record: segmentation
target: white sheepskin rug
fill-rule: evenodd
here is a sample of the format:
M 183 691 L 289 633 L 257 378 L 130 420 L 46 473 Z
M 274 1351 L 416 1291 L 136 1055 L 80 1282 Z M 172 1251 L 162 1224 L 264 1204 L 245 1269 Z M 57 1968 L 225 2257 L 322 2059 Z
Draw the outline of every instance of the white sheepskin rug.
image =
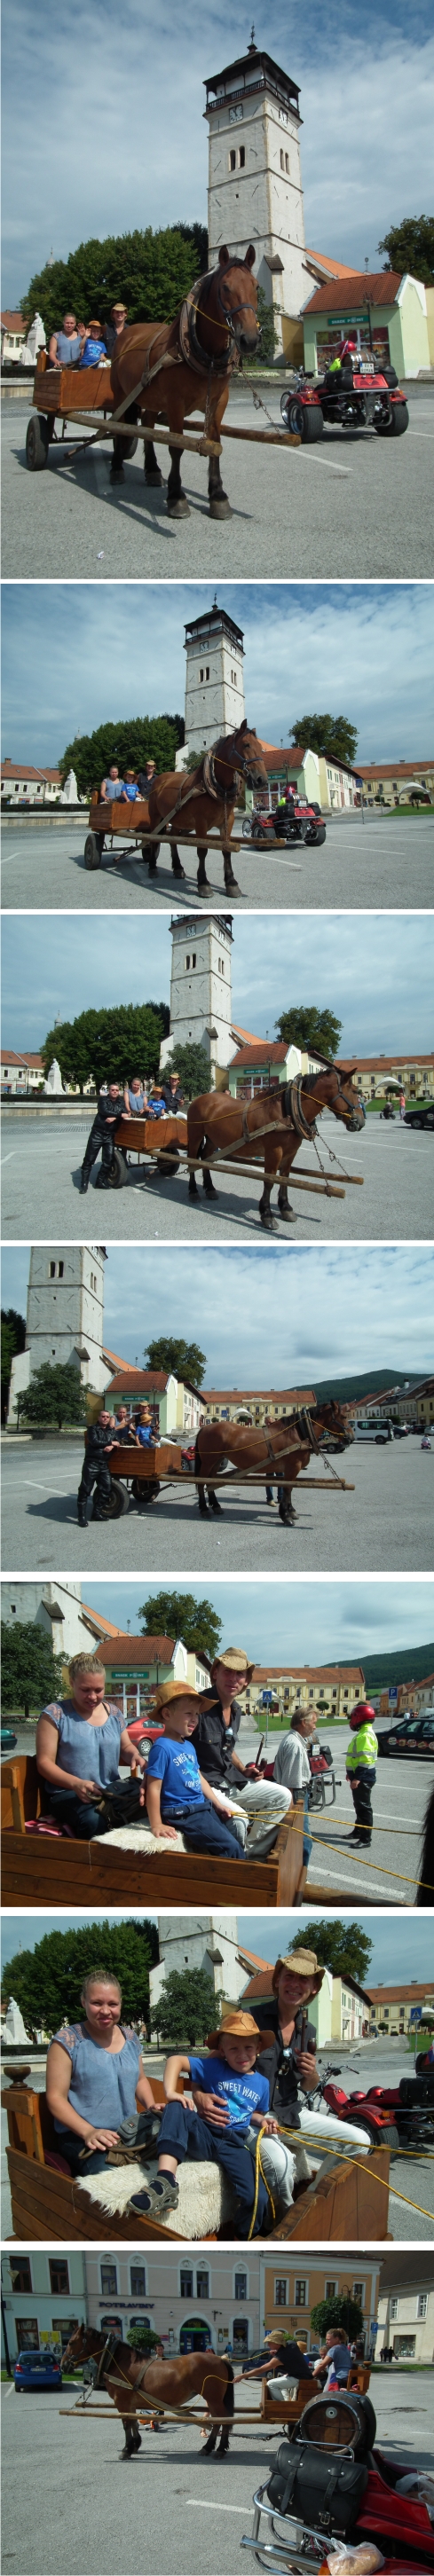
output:
M 166 2224 L 170 2231 L 188 2241 L 202 2238 L 209 2233 L 217 2232 L 222 2224 L 236 2226 L 237 2201 L 228 2178 L 218 2166 L 213 2164 L 187 2161 L 179 2170 L 179 2199 L 177 2208 L 168 2211 L 158 2224 Z M 112 2218 L 124 2214 L 132 2195 L 146 2187 L 147 2170 L 144 2165 L 136 2161 L 123 2168 L 108 2166 L 102 2173 L 86 2175 L 85 2165 L 81 2170 L 81 2184 L 92 2200 Z
M 175 1848 L 181 1852 L 186 1852 L 187 1846 L 181 1833 L 176 1832 L 176 1843 L 163 1837 L 157 1837 L 153 1835 L 146 1821 L 142 1823 L 138 1821 L 134 1826 L 115 1827 L 103 1835 L 93 1837 L 97 1843 L 142 1852 L 145 1859 L 165 1849 L 173 1852 Z

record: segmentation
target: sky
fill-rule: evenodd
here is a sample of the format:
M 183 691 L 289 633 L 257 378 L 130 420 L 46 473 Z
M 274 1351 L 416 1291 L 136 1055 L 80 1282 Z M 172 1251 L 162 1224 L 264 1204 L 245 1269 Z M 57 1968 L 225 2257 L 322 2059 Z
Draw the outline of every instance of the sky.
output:
M 372 1955 L 366 1979 L 368 1993 L 370 1985 L 393 1983 L 413 1978 L 420 1983 L 426 1972 L 426 1926 L 402 1914 L 390 1917 L 370 1915 L 364 1918 L 362 1927 L 372 1944 Z M 75 1930 L 86 1927 L 90 1915 L 58 1913 L 52 1916 L 23 1914 L 19 1919 L 3 1917 L 1 1948 L 3 1968 L 7 1966 L 20 1949 L 34 1950 L 39 1942 L 53 1931 Z M 292 1944 L 296 1925 L 293 1915 L 280 1915 L 278 1935 L 271 1918 L 263 1913 L 254 1918 L 244 1913 L 237 1917 L 239 1944 L 267 1960 L 275 1960 L 278 1948 L 283 1954 Z M 329 1921 L 351 1922 L 355 1917 L 335 1914 L 330 1908 Z M 106 1918 L 113 1927 L 125 1920 L 124 1915 L 111 1912 Z M 158 1921 L 158 1917 L 148 1913 L 147 1920 Z
M 124 0 L 121 22 L 115 0 L 48 0 L 43 12 L 35 10 L 31 0 L 6 0 L 4 37 L 5 155 L 5 302 L 14 305 L 51 252 L 63 258 L 83 239 L 184 220 L 206 220 L 207 150 L 203 81 L 244 49 L 251 30 L 248 14 L 234 21 L 230 0 L 209 6 L 198 22 L 195 0 L 184 0 L 181 22 L 173 0 L 162 0 L 158 13 L 142 0 Z M 256 20 L 256 37 L 300 86 L 302 165 L 306 239 L 312 247 L 358 265 L 380 266 L 377 244 L 392 223 L 425 205 L 433 145 L 429 89 L 434 59 L 429 0 L 384 0 L 380 10 L 369 0 L 331 0 L 325 13 L 318 0 L 306 0 L 302 15 L 294 0 L 268 0 L 267 12 Z
M 340 1661 L 359 1662 L 375 1651 L 400 1650 L 432 1642 L 434 1634 L 434 1589 L 430 1578 L 398 1581 L 380 1579 L 374 1584 L 350 1577 L 295 1581 L 278 1577 L 247 1584 L 234 1579 L 193 1583 L 196 1601 L 210 1600 L 222 1624 L 223 1645 L 240 1638 L 253 1661 L 280 1664 L 293 1655 L 296 1664 Z M 81 1588 L 88 1607 L 125 1629 L 130 1618 L 132 1635 L 143 1633 L 143 1618 L 138 1618 L 149 1588 L 144 1577 L 135 1582 L 87 1583 Z
M 288 745 L 294 723 L 308 713 L 344 713 L 358 733 L 358 759 L 427 759 L 432 747 L 432 707 L 434 664 L 434 610 L 431 584 L 337 584 L 220 584 L 219 599 L 244 632 L 246 713 L 264 741 Z M 185 676 L 184 623 L 212 604 L 213 591 L 207 584 L 113 585 L 107 614 L 107 596 L 99 584 L 3 585 L 3 757 L 54 767 L 76 734 L 92 732 L 101 722 L 169 712 L 184 714 Z
M 277 1017 L 292 1005 L 310 1004 L 331 1009 L 341 1023 L 340 1051 L 343 1055 L 432 1050 L 434 938 L 432 920 L 419 914 L 358 915 L 356 935 L 353 914 L 244 916 L 235 919 L 232 954 L 232 1010 L 235 1023 L 261 1037 L 275 1038 Z M 18 915 L 5 917 L 3 928 L 3 983 L 2 1046 L 37 1050 L 58 1018 L 72 1021 L 83 1009 L 170 999 L 171 938 L 166 916 L 118 916 L 114 938 L 112 916 Z
M 105 1267 L 105 1334 L 108 1347 L 140 1366 L 149 1340 L 170 1332 L 195 1341 L 206 1351 L 206 1385 L 243 1390 L 268 1384 L 271 1372 L 276 1390 L 291 1385 L 310 1387 L 314 1379 L 386 1367 L 393 1379 L 396 1368 L 422 1375 L 432 1367 L 433 1255 L 432 1246 L 271 1246 L 266 1243 L 242 1251 L 177 1247 L 175 1276 L 172 1248 L 110 1247 Z M 29 1249 L 7 1247 L 3 1253 L 2 1304 L 25 1311 Z

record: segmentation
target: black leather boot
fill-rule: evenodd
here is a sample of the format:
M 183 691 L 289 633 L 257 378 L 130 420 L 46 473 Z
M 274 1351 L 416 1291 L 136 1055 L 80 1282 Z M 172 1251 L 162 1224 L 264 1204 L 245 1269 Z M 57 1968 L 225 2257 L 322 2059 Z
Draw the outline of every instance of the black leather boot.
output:
M 80 1175 L 80 1194 L 85 1194 L 89 1186 L 90 1172 L 83 1167 L 82 1167 Z

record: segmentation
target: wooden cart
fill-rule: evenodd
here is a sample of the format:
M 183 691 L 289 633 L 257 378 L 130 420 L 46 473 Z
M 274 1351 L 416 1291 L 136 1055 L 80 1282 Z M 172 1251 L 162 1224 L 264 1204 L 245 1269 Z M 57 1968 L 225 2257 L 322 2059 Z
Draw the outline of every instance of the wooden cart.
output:
M 125 1444 L 114 1445 L 109 1454 L 109 1463 L 113 1489 L 113 1509 L 107 1508 L 107 1516 L 119 1517 L 129 1506 L 128 1484 L 131 1483 L 133 1498 L 141 1509 L 146 1508 L 158 1492 L 169 1487 L 188 1489 L 194 1499 L 197 1485 L 211 1485 L 214 1492 L 224 1491 L 225 1497 L 235 1489 L 245 1491 L 256 1486 L 263 1490 L 270 1481 L 270 1462 L 267 1458 L 262 1467 L 239 1469 L 231 1468 L 222 1475 L 211 1474 L 196 1476 L 194 1470 L 187 1463 L 181 1445 L 162 1439 L 152 1448 L 130 1448 Z M 297 1490 L 300 1496 L 308 1489 L 315 1488 L 325 1494 L 354 1491 L 354 1486 L 334 1471 L 331 1480 L 304 1474 L 297 1478 Z M 273 1466 L 273 1481 L 290 1479 L 289 1457 L 297 1458 L 298 1452 L 292 1448 L 288 1439 L 288 1450 L 281 1451 Z
M 146 2220 L 137 2213 L 113 2212 L 110 2217 L 86 2191 L 85 2180 L 72 2179 L 59 2150 L 59 2141 L 46 2100 L 21 2078 L 0 2096 L 8 2117 L 8 2164 L 11 2190 L 14 2239 L 59 2243 L 117 2240 L 135 2244 L 145 2237 L 179 2244 L 184 2240 L 153 2216 Z M 345 2239 L 353 2244 L 381 2241 L 387 2236 L 389 2150 L 374 2147 L 357 2162 L 343 2160 L 336 2151 L 327 2156 L 318 2175 L 306 2186 L 299 2186 L 298 2197 L 272 2232 L 273 2239 L 325 2243 Z M 152 2089 L 157 2102 L 164 2100 L 162 2084 L 153 2080 Z
M 129 1911 L 152 1901 L 152 1906 L 226 1906 L 238 1909 L 241 1899 L 251 1912 L 256 1907 L 291 1908 L 304 1888 L 303 1847 L 304 1811 L 300 1800 L 287 1813 L 277 1832 L 272 1854 L 265 1860 L 244 1860 L 242 1864 L 222 1855 L 215 1859 L 205 1852 L 185 1853 L 167 1845 L 153 1851 L 128 1849 L 96 1839 L 89 1842 L 69 1840 L 59 1832 L 46 1834 L 27 1829 L 43 1821 L 44 1803 L 43 1787 L 34 1756 L 19 1756 L 2 1764 L 2 1901 L 14 1907 L 28 1906 L 49 1911 L 52 1905 L 124 1907 Z
M 96 870 L 101 864 L 104 847 L 109 841 L 111 849 L 116 841 L 122 844 L 125 856 L 136 854 L 147 866 L 149 859 L 149 844 L 158 844 L 159 850 L 180 844 L 197 854 L 197 834 L 183 827 L 181 810 L 174 825 L 165 826 L 163 819 L 151 831 L 148 802 L 145 798 L 123 803 L 117 799 L 109 803 L 100 800 L 99 790 L 94 790 L 89 809 L 89 826 L 84 849 L 85 866 L 88 871 Z M 258 840 L 247 836 L 244 830 L 231 834 L 230 847 L 232 856 L 248 850 L 258 854 Z M 206 835 L 208 856 L 222 857 L 221 835 L 211 829 Z M 287 860 L 290 871 L 301 872 L 302 860 Z M 205 888 L 203 897 L 212 902 L 212 889 Z M 228 895 L 222 890 L 222 907 L 227 909 Z M 267 858 L 274 853 L 267 850 Z M 175 873 L 174 888 L 177 882 Z
M 226 1175 L 262 1181 L 264 1173 L 264 1151 L 255 1155 L 253 1135 L 250 1162 L 241 1159 L 246 1150 L 241 1139 L 239 1150 L 210 1152 L 207 1156 L 196 1159 L 188 1154 L 187 1121 L 182 1115 L 155 1119 L 136 1116 L 121 1115 L 116 1128 L 113 1187 L 122 1187 L 128 1179 L 128 1166 L 133 1153 L 137 1158 L 136 1169 L 140 1169 L 140 1164 L 155 1165 L 162 1177 L 169 1178 L 180 1170 L 186 1174 L 193 1171 L 201 1175 L 204 1170 Z M 302 1164 L 297 1170 L 291 1168 L 290 1187 L 303 1193 L 345 1199 L 347 1184 L 359 1186 L 359 1179 L 345 1173 L 345 1184 L 326 1178 L 319 1179 Z
M 41 350 L 38 355 L 33 388 L 34 411 L 29 420 L 26 441 L 26 462 L 31 471 L 41 470 L 47 465 L 50 445 L 59 437 L 55 422 L 61 424 L 60 434 L 63 446 L 67 424 L 80 426 L 82 414 L 100 415 L 101 420 L 107 419 L 115 408 L 110 379 L 110 365 L 81 369 L 71 366 L 50 366 L 46 350 Z

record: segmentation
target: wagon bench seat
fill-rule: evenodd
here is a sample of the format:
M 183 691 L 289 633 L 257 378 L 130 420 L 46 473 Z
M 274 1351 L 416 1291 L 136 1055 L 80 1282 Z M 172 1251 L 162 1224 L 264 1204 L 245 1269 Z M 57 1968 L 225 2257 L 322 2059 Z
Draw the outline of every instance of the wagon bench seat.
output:
M 34 1756 L 18 1756 L 2 1765 L 2 1901 L 14 1907 L 77 1904 L 121 1905 L 129 1909 L 152 1899 L 155 1904 L 193 1906 L 238 1906 L 242 1897 L 246 1904 L 273 1908 L 293 1906 L 303 1885 L 303 1804 L 297 1802 L 279 1826 L 273 1851 L 265 1861 L 245 1860 L 241 1863 L 224 1856 L 214 1858 L 204 1852 L 186 1854 L 164 1845 L 152 1854 L 108 1845 L 108 1838 L 87 1842 L 31 1832 L 26 1829 L 44 1817 L 43 1787 Z M 143 1452 L 133 1451 L 134 1471 Z M 118 1450 L 125 1474 L 125 1451 Z
M 27 2241 L 29 2236 L 40 2241 L 76 2242 L 114 2239 L 135 2243 L 143 2236 L 179 2242 L 179 2234 L 173 2224 L 165 2226 L 154 2217 L 143 2219 L 137 2212 L 113 2211 L 110 2215 L 86 2187 L 86 2180 L 72 2179 L 59 2150 L 59 2139 L 45 2098 L 19 2079 L 0 2097 L 7 2110 L 9 2135 L 8 2159 L 14 2237 Z M 327 2243 L 343 2239 L 357 2244 L 382 2240 L 387 2237 L 389 2152 L 376 2147 L 357 2165 L 342 2163 L 335 2151 L 325 2159 L 320 2171 L 272 2231 L 273 2238 Z M 217 2198 L 214 2222 L 207 2230 L 203 2242 L 219 2233 L 220 2196 Z M 155 2100 L 163 2101 L 163 2087 L 158 2078 L 151 2083 Z M 213 2167 L 198 2169 L 209 2177 Z

